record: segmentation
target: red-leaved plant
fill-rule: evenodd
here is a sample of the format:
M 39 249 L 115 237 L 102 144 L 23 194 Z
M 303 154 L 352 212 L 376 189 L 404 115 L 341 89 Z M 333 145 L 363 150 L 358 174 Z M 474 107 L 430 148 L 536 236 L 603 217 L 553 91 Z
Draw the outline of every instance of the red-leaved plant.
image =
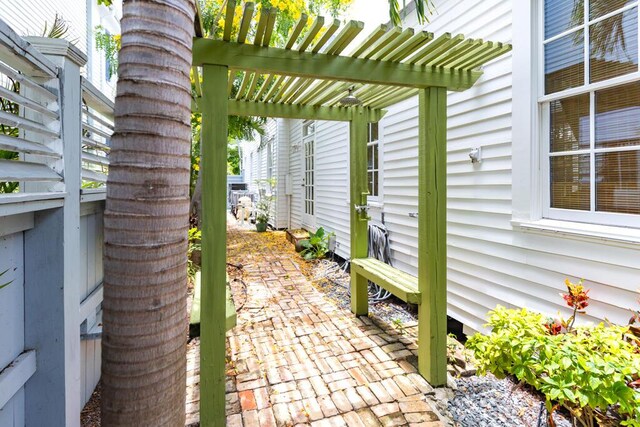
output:
M 567 293 L 561 293 L 562 298 L 564 299 L 569 307 L 573 309 L 573 312 L 570 318 L 566 321 L 562 321 L 563 326 L 566 330 L 568 332 L 572 331 L 574 324 L 576 320 L 577 314 L 584 314 L 586 313 L 585 309 L 589 304 L 590 297 L 588 296 L 589 290 L 585 290 L 583 284 L 584 280 L 582 279 L 576 284 L 571 282 L 569 279 L 565 279 L 565 284 L 567 287 Z

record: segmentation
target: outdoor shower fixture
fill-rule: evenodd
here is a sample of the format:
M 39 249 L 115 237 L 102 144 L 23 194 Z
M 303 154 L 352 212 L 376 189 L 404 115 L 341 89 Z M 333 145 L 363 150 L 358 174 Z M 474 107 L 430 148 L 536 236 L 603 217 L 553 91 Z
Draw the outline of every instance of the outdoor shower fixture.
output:
M 344 106 L 354 106 L 359 105 L 363 102 L 353 94 L 353 92 L 355 88 L 356 87 L 352 86 L 348 88 L 348 95 L 340 100 L 339 103 L 343 105 Z

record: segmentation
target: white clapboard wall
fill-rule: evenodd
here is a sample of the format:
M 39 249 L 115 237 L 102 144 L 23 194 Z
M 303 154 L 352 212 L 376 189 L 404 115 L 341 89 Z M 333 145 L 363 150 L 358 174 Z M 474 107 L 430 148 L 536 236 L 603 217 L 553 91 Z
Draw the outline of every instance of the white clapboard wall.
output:
M 472 330 L 484 330 L 487 312 L 499 304 L 508 307 L 526 307 L 555 315 L 559 311 L 569 315 L 559 293 L 565 290 L 564 279 L 584 279 L 593 300 L 583 321 L 600 321 L 607 319 L 620 323 L 628 321 L 628 309 L 637 305 L 640 248 L 637 243 L 622 244 L 606 239 L 571 238 L 565 235 L 528 232 L 513 226 L 513 170 L 517 167 L 512 160 L 513 97 L 522 89 L 512 88 L 513 56 L 508 54 L 483 66 L 484 75 L 473 88 L 461 93 L 450 93 L 448 101 L 447 225 L 448 253 L 448 313 Z M 389 232 L 394 266 L 416 275 L 418 254 L 417 219 L 408 215 L 418 211 L 417 149 L 418 139 L 418 99 L 410 99 L 391 107 L 380 123 L 382 197 L 370 212 L 375 223 L 383 220 Z M 349 257 L 348 170 L 348 125 L 337 122 L 316 122 L 316 225 L 337 233 L 338 255 Z M 446 32 L 508 43 L 512 40 L 514 2 L 509 0 L 436 0 L 436 12 L 424 27 L 438 35 Z M 286 131 L 278 134 L 278 144 L 288 150 L 289 170 L 293 194 L 286 197 L 292 228 L 301 227 L 303 206 L 301 141 L 302 120 L 278 120 Z M 469 151 L 482 146 L 482 163 L 476 166 L 469 161 Z M 405 19 L 407 26 L 420 27 L 413 12 Z

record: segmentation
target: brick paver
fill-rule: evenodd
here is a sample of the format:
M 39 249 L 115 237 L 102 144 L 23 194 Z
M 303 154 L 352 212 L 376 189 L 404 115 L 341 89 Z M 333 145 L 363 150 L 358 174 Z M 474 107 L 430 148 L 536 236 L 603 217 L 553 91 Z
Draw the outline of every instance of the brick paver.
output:
M 242 427 L 290 426 L 299 425 L 324 426 L 443 426 L 425 396 L 434 390 L 415 370 L 415 345 L 390 328 L 383 330 L 366 317 L 357 317 L 337 307 L 310 283 L 299 269 L 295 255 L 281 251 L 268 242 L 274 237 L 230 226 L 228 233 L 228 261 L 243 266 L 246 295 L 236 295 L 236 304 L 243 305 L 238 314 L 238 325 L 227 334 L 227 425 Z M 198 402 L 199 346 L 191 345 L 188 357 L 189 374 L 187 407 L 188 423 L 198 422 Z

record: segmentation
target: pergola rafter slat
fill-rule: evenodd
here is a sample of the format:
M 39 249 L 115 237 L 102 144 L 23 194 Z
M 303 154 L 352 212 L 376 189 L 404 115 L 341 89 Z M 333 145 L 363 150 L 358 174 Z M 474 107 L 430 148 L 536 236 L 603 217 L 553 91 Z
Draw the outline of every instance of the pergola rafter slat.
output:
M 247 35 L 250 27 L 254 12 L 254 3 L 248 2 L 250 3 L 245 3 L 245 5 L 238 35 L 238 43 L 245 43 Z
M 306 26 L 308 19 L 308 15 L 302 13 L 299 19 L 290 34 L 286 45 L 285 44 L 285 49 L 291 49 L 294 45 L 298 37 L 302 32 Z
M 394 50 L 387 56 L 387 60 L 394 61 L 394 62 L 403 60 L 410 54 L 424 45 L 433 39 L 433 33 L 425 31 L 420 31 L 408 40 Z
M 407 28 L 384 47 L 379 49 L 371 55 L 370 59 L 377 60 L 386 60 L 391 52 L 408 40 L 414 35 L 414 30 L 411 28 Z
M 262 41 L 262 46 L 267 47 L 270 45 L 272 36 L 274 29 L 278 10 L 275 8 L 271 8 L 269 11 L 268 17 L 264 34 Z
M 375 54 L 383 49 L 394 40 L 402 34 L 402 29 L 399 27 L 394 27 L 389 30 L 381 37 L 375 42 L 364 52 L 357 58 L 367 59 L 371 59 Z
M 267 23 L 269 15 L 270 8 L 266 7 L 262 8 L 255 35 L 254 40 L 254 46 L 258 46 L 262 45 L 262 41 L 264 36 Z
M 227 115 L 273 117 L 296 119 L 349 121 L 350 125 L 350 184 L 351 258 L 359 260 L 367 256 L 367 194 L 367 123 L 379 121 L 385 115 L 385 108 L 419 94 L 419 256 L 415 295 L 419 295 L 419 372 L 434 385 L 446 384 L 446 129 L 447 92 L 469 89 L 483 75 L 479 67 L 509 51 L 512 46 L 444 34 L 434 39 L 433 33 L 380 25 L 348 55 L 343 54 L 364 27 L 361 21 L 349 21 L 340 30 L 340 22 L 333 19 L 315 45 L 325 21 L 320 16 L 308 27 L 309 17 L 303 14 L 292 29 L 287 39 L 276 46 L 271 44 L 278 9 L 263 7 L 253 32 L 255 4 L 245 3 L 236 41 L 231 41 L 237 1 L 229 0 L 221 39 L 194 38 L 193 63 L 196 75 L 198 67 L 203 67 L 203 84 L 193 105 L 202 109 L 202 151 L 203 197 L 201 344 L 201 402 L 207 402 L 200 410 L 202 427 L 225 425 L 224 327 L 220 327 L 225 311 L 224 286 L 226 279 L 224 256 L 226 249 L 225 231 Z M 360 316 L 368 314 L 367 279 L 352 268 L 351 294 L 352 311 Z M 358 107 L 346 107 L 340 103 L 349 90 L 362 102 Z M 247 40 L 250 34 L 255 34 L 253 41 Z
M 314 46 L 311 52 L 314 53 L 318 53 L 338 30 L 340 26 L 340 20 L 334 19 L 330 26 L 329 26 L 325 32 Z
M 359 57 L 363 53 L 374 43 L 387 32 L 388 26 L 383 24 L 378 26 L 349 56 L 355 57 Z
M 306 50 L 310 45 L 313 41 L 322 28 L 324 24 L 324 17 L 320 16 L 315 19 L 310 29 L 307 33 L 297 48 L 298 51 L 302 52 Z
M 227 5 L 225 19 L 225 23 L 223 33 L 223 40 L 227 42 L 231 40 L 231 37 L 235 12 L 236 2 L 235 0 L 228 0 Z
M 352 20 L 347 23 L 336 37 L 329 44 L 324 50 L 323 54 L 332 55 L 339 55 L 348 45 L 364 28 L 364 24 L 360 21 L 354 21 Z

